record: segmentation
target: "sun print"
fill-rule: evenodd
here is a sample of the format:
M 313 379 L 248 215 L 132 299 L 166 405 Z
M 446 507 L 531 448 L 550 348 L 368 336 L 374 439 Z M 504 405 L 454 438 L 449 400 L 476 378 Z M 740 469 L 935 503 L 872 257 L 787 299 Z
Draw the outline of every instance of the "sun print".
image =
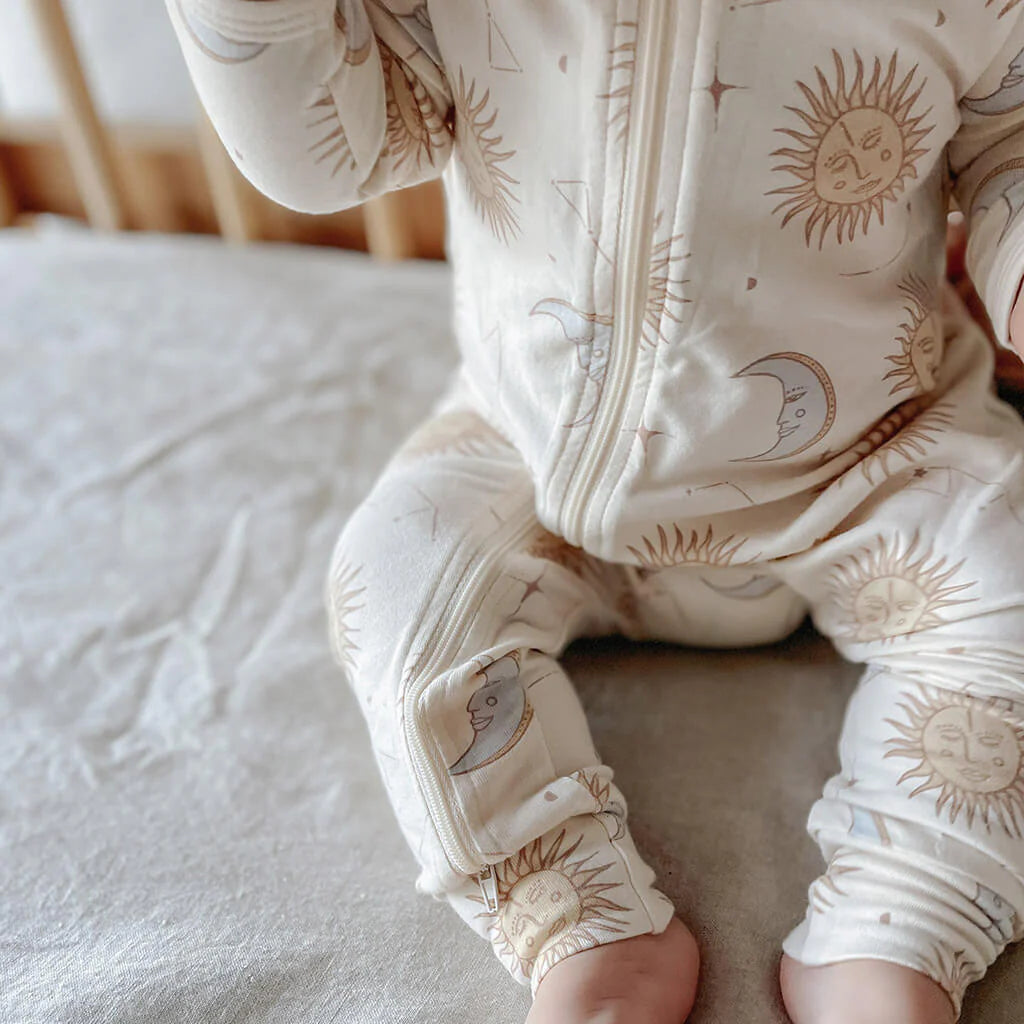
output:
M 673 265 L 689 257 L 690 253 L 673 253 L 673 248 L 683 236 L 678 234 L 652 243 L 647 299 L 642 330 L 643 342 L 648 345 L 656 345 L 658 341 L 668 341 L 662 330 L 662 319 L 665 318 L 677 324 L 682 322 L 673 308 L 691 301 L 680 290 L 688 281 L 673 274 Z M 660 210 L 654 220 L 654 231 L 656 236 L 662 217 Z
M 479 916 L 491 917 L 491 941 L 503 962 L 514 965 L 528 978 L 539 968 L 543 971 L 565 957 L 600 944 L 602 935 L 623 933 L 625 921 L 615 915 L 628 909 L 612 900 L 609 894 L 622 883 L 602 881 L 600 876 L 611 867 L 612 863 L 595 863 L 597 852 L 573 858 L 583 839 L 583 834 L 568 846 L 564 827 L 545 847 L 543 836 L 535 840 L 513 857 L 494 866 L 498 900 L 498 913 L 486 911 Z M 474 894 L 470 899 L 484 902 Z
M 652 570 L 683 565 L 729 565 L 739 549 L 746 543 L 745 539 L 737 539 L 732 535 L 717 541 L 710 526 L 703 535 L 694 530 L 684 531 L 678 525 L 674 525 L 672 535 L 668 533 L 663 525 L 657 527 L 657 542 L 645 536 L 641 537 L 643 548 L 628 546 L 629 550 L 641 568 Z
M 423 164 L 432 165 L 436 154 L 445 146 L 448 140 L 447 127 L 425 88 L 416 76 L 407 71 L 403 62 L 385 44 L 379 43 L 386 96 L 386 139 L 385 152 L 393 158 L 395 170 L 400 169 L 407 163 L 418 170 Z
M 926 398 L 918 396 L 902 403 L 879 421 L 847 453 L 855 460 L 850 463 L 851 468 L 859 462 L 860 472 L 868 484 L 874 485 L 876 471 L 880 472 L 879 481 L 890 478 L 897 470 L 914 461 L 915 456 L 926 456 L 929 447 L 938 444 L 938 436 L 953 424 L 952 405 L 945 400 L 929 407 Z
M 843 862 L 852 856 L 848 853 L 838 853 L 831 860 L 826 871 L 811 885 L 809 903 L 814 913 L 824 914 L 835 906 L 835 902 L 838 897 L 847 897 L 847 893 L 842 887 L 842 876 L 862 870 L 855 865 Z
M 942 610 L 966 601 L 953 596 L 974 586 L 974 582 L 950 583 L 963 565 L 963 561 L 947 568 L 947 559 L 933 556 L 933 547 L 922 547 L 919 535 L 916 531 L 904 550 L 899 534 L 887 539 L 879 535 L 872 546 L 863 548 L 834 567 L 828 585 L 844 620 L 840 627 L 844 637 L 858 642 L 883 641 L 943 625 Z
M 796 83 L 805 100 L 805 107 L 786 107 L 803 121 L 804 129 L 775 129 L 795 141 L 800 148 L 782 147 L 771 154 L 785 161 L 772 169 L 796 177 L 797 182 L 773 190 L 767 194 L 786 196 L 772 212 L 783 212 L 782 228 L 805 213 L 804 230 L 806 243 L 810 245 L 817 230 L 819 249 L 829 229 L 834 225 L 836 242 L 853 241 L 858 228 L 866 234 L 873 218 L 884 224 L 885 204 L 893 202 L 904 190 L 908 179 L 918 178 L 917 162 L 929 151 L 919 145 L 935 127 L 922 125 L 931 108 L 916 113 L 915 108 L 927 81 L 918 79 L 916 66 L 897 81 L 898 52 L 893 54 L 885 71 L 880 60 L 875 59 L 870 79 L 865 81 L 865 65 L 855 50 L 853 79 L 851 83 L 841 54 L 833 50 L 836 80 L 833 86 L 817 67 L 817 91 L 803 82 Z
M 1001 18 L 1016 8 L 1023 0 L 986 0 L 985 6 L 988 7 L 998 8 L 998 13 L 997 17 Z
M 506 244 L 519 235 L 520 227 L 515 207 L 520 202 L 513 189 L 520 182 L 509 174 L 502 165 L 515 156 L 515 149 L 502 149 L 504 139 L 493 130 L 499 113 L 496 107 L 488 111 L 490 90 L 476 98 L 476 80 L 467 85 L 461 67 L 454 98 L 456 112 L 455 127 L 456 154 L 464 173 L 466 185 L 475 210 L 487 223 L 495 237 Z
M 363 567 L 355 567 L 343 562 L 335 570 L 330 582 L 329 595 L 331 618 L 331 635 L 335 656 L 341 667 L 348 672 L 354 672 L 356 667 L 354 657 L 358 650 L 354 637 L 358 631 L 351 622 L 351 616 L 364 607 L 359 599 L 365 592 L 365 587 L 358 585 L 358 579 Z
M 318 130 L 319 137 L 308 148 L 308 152 L 315 154 L 315 163 L 319 164 L 325 161 L 332 161 L 331 170 L 331 178 L 335 177 L 341 170 L 355 171 L 357 165 L 350 148 L 333 95 L 325 84 L 308 108 L 314 116 L 306 127 Z
M 1013 838 L 1024 838 L 1024 725 L 1019 716 L 1011 713 L 1009 701 L 983 700 L 961 692 L 947 691 L 921 685 L 917 694 L 904 694 L 904 701 L 898 705 L 903 714 L 903 720 L 885 719 L 899 734 L 887 741 L 886 757 L 903 758 L 917 762 L 899 778 L 899 784 L 910 781 L 917 784 L 909 795 L 911 799 L 925 793 L 934 795 L 936 816 L 946 816 L 953 825 L 962 815 L 969 829 L 978 821 L 990 832 L 995 826 Z
M 886 358 L 894 367 L 885 375 L 884 380 L 894 379 L 890 395 L 908 389 L 916 393 L 928 392 L 934 389 L 943 351 L 942 325 L 938 315 L 933 309 L 932 291 L 922 279 L 912 273 L 898 286 L 906 301 L 905 309 L 906 319 L 900 326 L 901 335 L 897 339 L 902 347 L 900 353 Z

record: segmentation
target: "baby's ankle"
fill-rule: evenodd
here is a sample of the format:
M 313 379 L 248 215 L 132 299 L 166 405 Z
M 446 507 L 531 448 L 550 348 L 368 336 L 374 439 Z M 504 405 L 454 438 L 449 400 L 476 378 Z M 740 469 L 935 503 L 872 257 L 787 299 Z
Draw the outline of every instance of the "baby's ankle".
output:
M 553 965 L 540 983 L 526 1024 L 681 1024 L 688 1016 L 695 997 L 699 964 L 697 945 L 691 934 L 678 918 L 672 918 L 667 929 L 659 935 L 643 935 L 606 944 L 573 955 Z
M 956 1017 L 951 1000 L 938 984 L 920 972 L 889 962 L 873 960 L 856 960 L 819 967 L 809 967 L 787 956 L 782 959 L 780 978 L 784 1002 L 793 1024 L 947 1024 L 954 1024 Z

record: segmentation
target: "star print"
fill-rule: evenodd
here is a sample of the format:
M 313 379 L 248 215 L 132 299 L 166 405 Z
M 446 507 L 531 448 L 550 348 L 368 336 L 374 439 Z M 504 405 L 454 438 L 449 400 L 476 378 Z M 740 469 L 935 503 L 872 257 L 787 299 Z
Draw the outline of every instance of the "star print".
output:
M 542 589 L 539 584 L 544 574 L 543 571 L 536 579 L 531 581 L 516 579 L 525 586 L 524 593 L 517 607 L 512 614 L 513 617 L 520 611 L 529 597 L 536 593 L 543 593 Z
M 723 96 L 729 91 L 743 89 L 748 87 L 731 84 L 724 82 L 719 78 L 717 55 L 716 53 L 716 62 L 712 82 L 702 90 L 710 93 L 713 99 L 715 115 L 715 126 L 717 131 L 719 114 Z
M 656 436 L 669 436 L 664 431 L 648 429 L 642 421 L 639 426 L 630 431 L 628 427 L 622 432 L 632 432 L 640 439 L 643 449 L 645 457 L 648 453 L 649 445 L 650 441 Z

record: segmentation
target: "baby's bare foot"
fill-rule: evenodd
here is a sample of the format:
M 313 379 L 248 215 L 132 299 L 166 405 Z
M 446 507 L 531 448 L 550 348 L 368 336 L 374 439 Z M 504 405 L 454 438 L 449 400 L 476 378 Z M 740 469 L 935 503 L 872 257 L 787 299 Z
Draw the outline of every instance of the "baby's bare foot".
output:
M 856 960 L 819 967 L 809 967 L 784 955 L 781 966 L 780 978 L 784 1002 L 794 1024 L 943 1024 L 954 1024 L 955 1016 L 951 1000 L 939 985 L 922 973 L 890 962 L 871 960 Z
M 673 917 L 666 930 L 659 935 L 642 935 L 609 943 L 572 955 L 551 968 L 540 983 L 525 1024 L 683 1024 L 691 1010 L 696 992 L 699 963 L 698 948 L 692 935 L 678 918 Z

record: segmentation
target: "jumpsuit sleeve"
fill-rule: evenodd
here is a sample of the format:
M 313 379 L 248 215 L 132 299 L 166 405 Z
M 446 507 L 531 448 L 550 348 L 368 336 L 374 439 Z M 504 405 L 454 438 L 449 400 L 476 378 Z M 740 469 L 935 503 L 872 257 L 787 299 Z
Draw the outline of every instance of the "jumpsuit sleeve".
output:
M 953 194 L 966 219 L 968 235 L 967 269 L 989 313 L 999 342 L 1008 347 L 1010 318 L 1024 275 L 1024 27 L 1020 17 L 993 61 L 959 103 L 960 125 L 948 148 Z
M 220 0 L 165 0 L 200 99 L 232 159 L 254 187 L 282 205 L 306 213 L 336 212 L 385 192 L 439 177 L 452 151 L 454 115 L 453 98 L 423 0 Z

